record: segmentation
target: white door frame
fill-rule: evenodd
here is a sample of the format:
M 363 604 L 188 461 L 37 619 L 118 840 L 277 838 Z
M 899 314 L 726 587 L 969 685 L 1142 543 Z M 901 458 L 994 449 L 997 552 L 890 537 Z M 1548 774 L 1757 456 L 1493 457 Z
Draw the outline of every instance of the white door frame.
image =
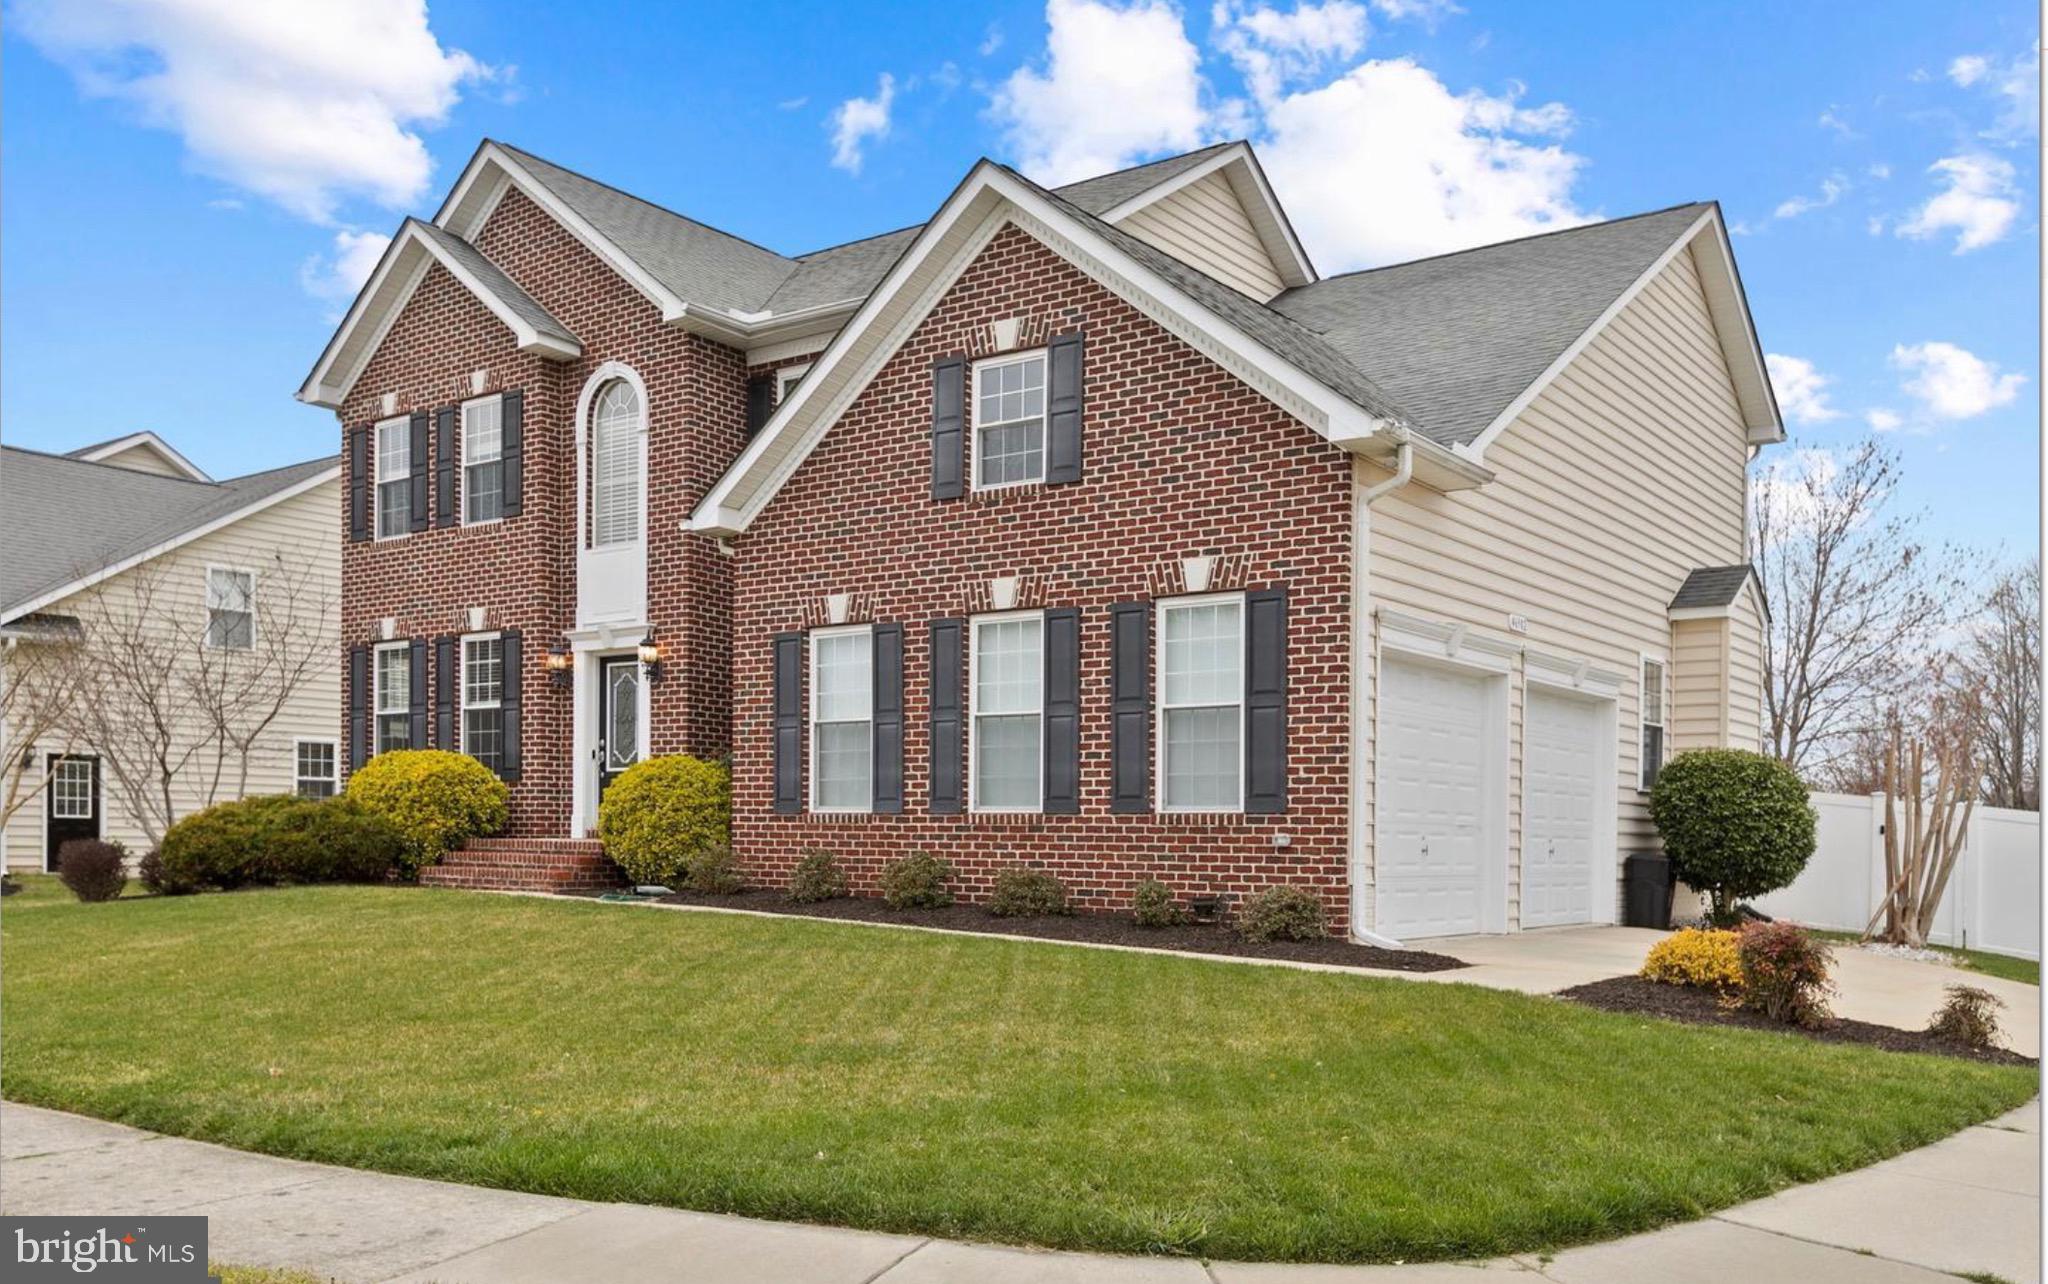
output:
M 581 838 L 594 833 L 597 825 L 597 772 L 595 724 L 600 697 L 601 659 L 633 653 L 648 630 L 643 623 L 579 630 L 569 633 L 572 669 L 572 734 L 570 738 L 572 805 L 568 837 Z M 638 754 L 642 759 L 650 754 L 650 685 L 644 673 L 639 686 Z
M 1530 797 L 1526 779 L 1529 759 L 1528 732 L 1528 703 L 1538 693 L 1607 709 L 1607 716 L 1600 718 L 1601 743 L 1596 747 L 1593 838 L 1595 857 L 1591 862 L 1591 925 L 1616 923 L 1618 860 L 1618 727 L 1620 714 L 1618 684 L 1605 680 L 1613 677 L 1576 664 L 1564 671 L 1545 657 L 1530 654 L 1525 665 L 1521 757 L 1525 777 L 1522 792 L 1521 849 L 1515 871 L 1519 885 L 1531 828 Z M 1523 930 L 1518 911 L 1513 931 Z M 1599 853 L 1608 854 L 1603 863 Z

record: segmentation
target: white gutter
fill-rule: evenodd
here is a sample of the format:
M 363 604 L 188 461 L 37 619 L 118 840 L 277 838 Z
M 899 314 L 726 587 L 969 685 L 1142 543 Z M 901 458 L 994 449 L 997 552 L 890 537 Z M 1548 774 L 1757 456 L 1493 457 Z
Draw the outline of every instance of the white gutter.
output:
M 1390 424 L 1388 433 L 1397 444 L 1394 475 L 1357 492 L 1354 513 L 1354 543 L 1351 691 L 1352 740 L 1349 882 L 1352 890 L 1350 935 L 1354 941 L 1387 949 L 1405 948 L 1399 940 L 1361 928 L 1358 889 L 1362 886 L 1365 863 L 1366 828 L 1360 803 L 1366 787 L 1363 731 L 1366 725 L 1366 676 L 1373 657 L 1369 641 L 1372 613 L 1370 598 L 1370 508 L 1377 500 L 1409 483 L 1413 476 L 1414 446 L 1411 430 L 1400 424 Z

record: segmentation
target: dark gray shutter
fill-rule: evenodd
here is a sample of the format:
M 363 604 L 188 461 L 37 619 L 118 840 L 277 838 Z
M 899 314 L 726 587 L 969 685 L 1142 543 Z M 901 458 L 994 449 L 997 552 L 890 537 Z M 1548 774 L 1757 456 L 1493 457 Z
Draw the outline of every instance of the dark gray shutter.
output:
M 1073 608 L 1047 609 L 1043 619 L 1043 734 L 1042 811 L 1051 814 L 1074 814 L 1079 812 L 1080 612 Z
M 455 717 L 460 677 L 457 660 L 457 640 L 452 636 L 445 635 L 436 639 L 433 747 L 450 750 L 459 750 L 459 740 L 455 731 Z
M 779 814 L 798 814 L 801 810 L 802 770 L 802 691 L 804 635 L 800 633 L 781 633 L 773 637 L 773 764 L 774 810 Z
M 360 428 L 348 432 L 348 520 L 349 538 L 353 543 L 370 539 L 369 515 L 368 429 Z
M 935 814 L 958 814 L 963 810 L 964 792 L 963 784 L 965 695 L 965 620 L 954 618 L 933 621 L 930 626 L 930 699 L 929 703 L 930 787 L 929 811 Z
M 900 814 L 904 807 L 903 630 L 901 623 L 881 623 L 873 626 L 871 654 L 872 674 L 872 810 L 877 813 Z
M 369 720 L 368 712 L 370 647 L 356 644 L 348 649 L 348 690 L 347 701 L 349 725 L 347 767 L 352 771 L 365 763 L 370 755 Z
M 1049 345 L 1046 462 L 1045 481 L 1050 484 L 1079 482 L 1082 476 L 1083 337 L 1079 332 L 1055 337 Z
M 1245 811 L 1257 814 L 1283 813 L 1286 809 L 1287 740 L 1287 596 L 1285 587 L 1246 594 L 1246 681 L 1247 779 Z
M 940 359 L 933 366 L 932 475 L 932 497 L 936 500 L 959 498 L 964 492 L 965 450 L 965 382 L 966 364 L 963 357 L 954 356 Z
M 501 762 L 498 773 L 500 778 L 508 782 L 519 782 L 522 769 L 521 739 L 522 717 L 522 632 L 516 628 L 501 631 L 502 679 L 501 703 L 502 741 Z
M 429 648 L 426 639 L 415 638 L 410 641 L 410 699 L 407 747 L 413 749 L 426 748 L 428 732 Z
M 521 516 L 523 508 L 523 390 L 513 390 L 503 393 L 501 400 L 501 455 L 502 517 Z
M 1143 813 L 1150 810 L 1151 738 L 1151 602 L 1115 603 L 1111 608 L 1111 705 L 1112 813 Z
M 457 411 L 453 408 L 444 408 L 436 412 L 434 433 L 436 490 L 435 498 L 436 526 L 449 527 L 457 524 L 458 516 L 456 489 L 456 453 Z
M 776 377 L 771 374 L 754 377 L 748 381 L 745 425 L 747 434 L 750 438 L 761 429 L 772 416 L 775 406 Z
M 431 463 L 430 456 L 430 417 L 426 411 L 413 412 L 410 422 L 410 531 L 417 532 L 427 530 L 429 522 L 429 500 Z

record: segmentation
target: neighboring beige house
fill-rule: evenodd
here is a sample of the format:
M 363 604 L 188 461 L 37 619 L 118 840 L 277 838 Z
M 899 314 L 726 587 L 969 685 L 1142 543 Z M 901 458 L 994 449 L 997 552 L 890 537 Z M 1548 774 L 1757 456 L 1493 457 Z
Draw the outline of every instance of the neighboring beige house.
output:
M 331 792 L 337 780 L 340 685 L 331 656 L 337 643 L 340 575 L 339 460 L 330 457 L 216 482 L 154 434 L 144 431 L 61 455 L 0 446 L 0 689 L 9 693 L 0 729 L 0 804 L 16 808 L 0 827 L 0 858 L 11 871 L 51 869 L 58 846 L 73 836 L 118 839 L 139 859 L 165 814 L 178 815 L 244 793 Z M 280 698 L 274 717 L 243 709 L 234 714 L 251 731 L 247 751 L 212 749 L 209 708 L 221 708 L 174 678 L 161 688 L 178 718 L 163 742 L 181 753 L 200 745 L 168 783 L 152 782 L 153 806 L 138 810 L 135 783 L 148 775 L 149 742 L 99 743 L 134 714 L 109 706 L 88 717 L 89 699 L 68 702 L 57 714 L 33 694 L 59 671 L 75 677 L 95 671 L 73 648 L 111 645 L 129 629 L 147 629 L 148 652 L 169 672 L 213 675 L 225 692 L 271 685 Z M 297 650 L 318 649 L 324 659 L 298 678 L 277 677 L 286 644 Z

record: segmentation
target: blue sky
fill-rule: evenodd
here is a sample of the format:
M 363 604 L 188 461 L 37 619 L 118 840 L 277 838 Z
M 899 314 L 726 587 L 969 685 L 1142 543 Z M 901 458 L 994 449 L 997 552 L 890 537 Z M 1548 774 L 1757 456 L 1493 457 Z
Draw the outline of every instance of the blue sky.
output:
M 1191 4 L 1072 0 L 971 7 L 928 3 L 722 6 L 485 3 L 197 4 L 190 0 L 23 0 L 1 11 L 0 191 L 0 422 L 10 443 L 54 450 L 150 427 L 221 476 L 284 463 L 334 448 L 334 420 L 291 399 L 382 240 L 405 213 L 429 216 L 481 136 L 496 136 L 776 249 L 797 253 L 922 220 L 981 154 L 1056 182 L 1235 135 L 1252 137 L 1320 268 L 1332 272 L 1698 199 L 1722 201 L 1797 450 L 1840 450 L 1877 429 L 1906 460 L 1900 504 L 1925 510 L 1938 537 L 2014 555 L 2036 547 L 2039 516 L 2038 28 L 2031 4 L 1499 4 L 1406 0 Z

